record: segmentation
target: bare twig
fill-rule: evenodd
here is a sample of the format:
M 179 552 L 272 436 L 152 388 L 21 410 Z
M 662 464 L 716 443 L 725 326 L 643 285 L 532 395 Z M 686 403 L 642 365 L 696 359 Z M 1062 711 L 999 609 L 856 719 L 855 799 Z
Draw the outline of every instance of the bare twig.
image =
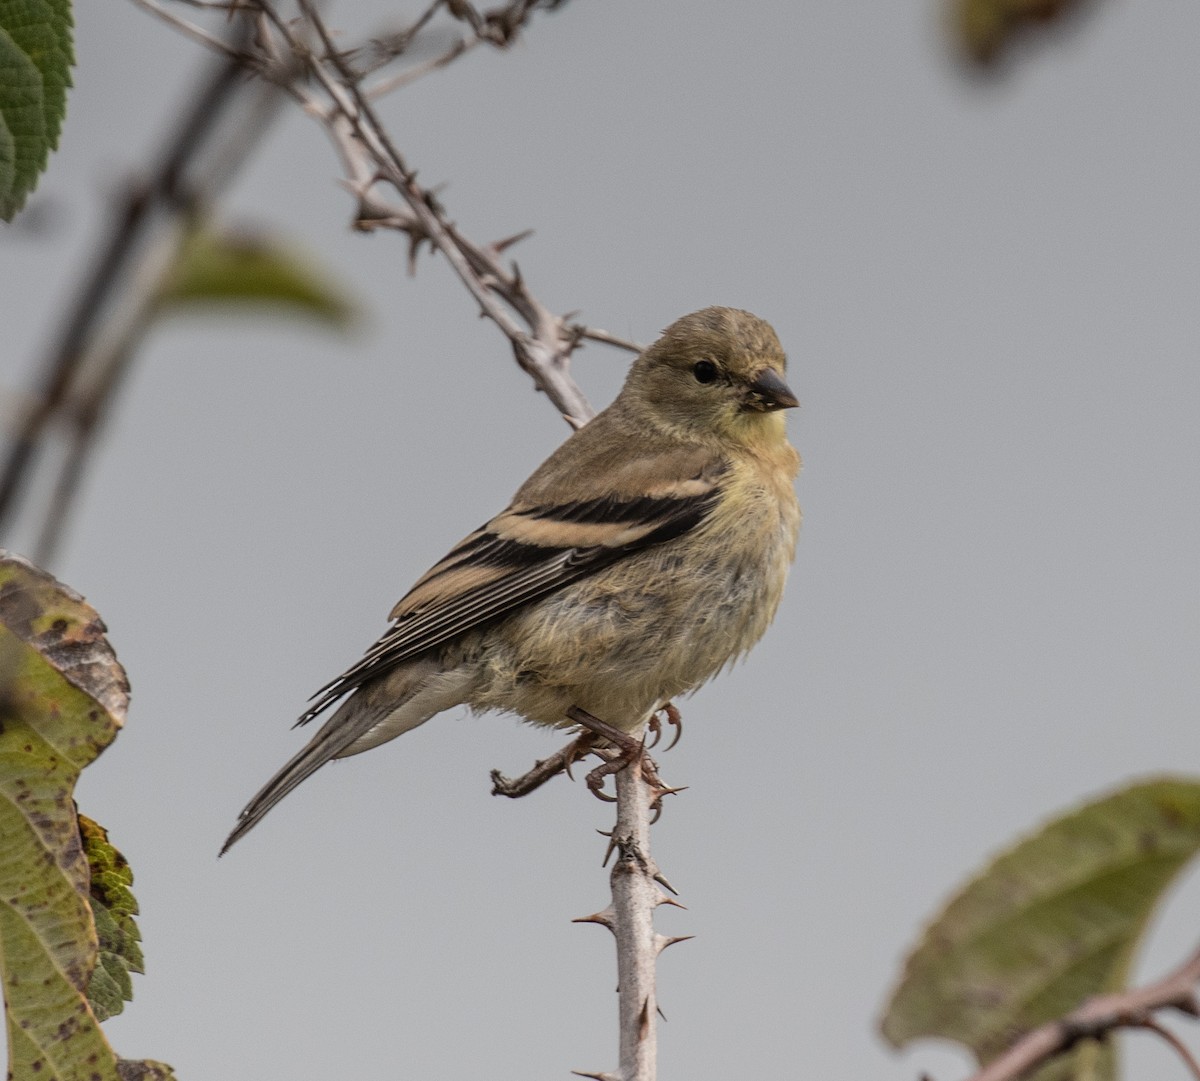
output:
M 367 98 L 374 101 L 401 88 L 434 71 L 446 66 L 470 50 L 483 42 L 483 38 L 477 36 L 469 39 L 459 38 L 443 52 L 422 63 L 408 68 L 391 76 L 379 80 L 365 91 Z
M 157 168 L 132 187 L 44 366 L 41 385 L 19 413 L 0 474 L 0 530 L 11 524 L 41 447 L 57 417 L 67 420 L 72 440 L 41 530 L 40 552 L 46 556 L 56 542 L 109 403 L 89 400 L 78 390 L 79 374 L 96 339 L 105 338 L 110 377 L 87 380 L 92 393 L 111 394 L 121 382 L 117 352 L 105 323 L 125 288 L 152 224 L 191 217 L 198 191 L 208 191 L 205 180 L 194 175 L 194 161 L 244 72 L 255 73 L 292 96 L 327 129 L 343 161 L 347 187 L 359 197 L 361 228 L 389 227 L 407 233 L 413 257 L 423 242 L 444 253 L 488 315 L 508 336 L 517 360 L 573 426 L 582 425 L 593 412 L 567 370 L 567 356 L 586 339 L 637 348 L 601 331 L 554 316 L 529 293 L 520 274 L 500 261 L 509 240 L 482 246 L 472 244 L 450 223 L 432 191 L 420 188 L 371 113 L 348 59 L 367 49 L 338 52 L 311 4 L 304 4 L 306 19 L 296 23 L 283 21 L 269 4 L 248 0 L 225 3 L 196 0 L 191 7 L 225 12 L 238 26 L 226 41 L 174 14 L 159 0 L 135 0 L 139 5 L 221 54 L 224 60 L 215 78 L 196 96 Z M 471 29 L 470 43 L 505 47 L 546 0 L 517 0 L 482 13 L 460 0 L 434 0 L 410 26 L 373 50 L 377 58 L 405 53 L 441 7 Z M 248 124 L 239 127 L 245 145 L 226 149 L 227 164 L 237 165 L 255 144 Z M 404 204 L 384 204 L 374 190 L 381 179 L 397 181 Z M 428 64 L 408 68 L 404 82 L 450 62 L 463 51 L 456 47 Z M 319 59 L 307 38 L 310 29 L 320 40 Z M 314 75 L 327 100 L 302 76 Z M 141 335 L 132 327 L 130 345 Z
M 1049 1060 L 1069 1050 L 1082 1040 L 1103 1038 L 1116 1029 L 1132 1027 L 1153 1028 L 1161 1033 L 1159 1025 L 1149 1024 L 1155 1011 L 1171 1008 L 1200 1018 L 1200 999 L 1197 995 L 1197 985 L 1200 981 L 1200 947 L 1183 964 L 1161 980 L 1138 989 L 1094 997 L 1068 1015 L 1031 1031 L 973 1076 L 968 1081 L 1018 1081 Z
M 643 772 L 646 757 L 638 755 L 616 774 L 617 820 L 610 838 L 609 851 L 618 853 L 610 877 L 612 903 L 603 910 L 575 921 L 597 923 L 611 930 L 617 946 L 620 1041 L 618 1075 L 575 1071 L 580 1076 L 613 1081 L 654 1081 L 656 1073 L 657 1022 L 659 1014 L 655 983 L 656 959 L 663 949 L 692 936 L 668 937 L 654 932 L 653 913 L 661 904 L 679 905 L 662 890 L 674 891 L 650 856 L 650 812 L 665 790 Z
M 568 359 L 582 337 L 566 319 L 554 315 L 530 293 L 517 269 L 505 270 L 494 247 L 492 251 L 468 241 L 446 217 L 434 194 L 416 183 L 416 175 L 400 155 L 332 40 L 330 33 L 309 0 L 300 0 L 301 10 L 326 50 L 319 56 L 298 46 L 290 26 L 264 1 L 261 8 L 292 51 L 307 58 L 310 72 L 329 100 L 322 105 L 307 91 L 294 86 L 293 92 L 305 101 L 307 112 L 321 120 L 337 145 L 348 173 L 347 186 L 364 202 L 373 186 L 381 179 L 391 184 L 406 205 L 403 211 L 360 213 L 360 221 L 388 224 L 409 234 L 411 254 L 422 242 L 441 252 L 480 307 L 481 313 L 495 323 L 510 340 L 516 360 L 571 424 L 578 427 L 595 413 L 568 372 Z M 513 19 L 496 21 L 495 25 L 511 26 Z M 521 12 L 532 10 L 532 5 L 520 4 Z
M 67 449 L 33 551 L 34 561 L 43 567 L 51 565 L 98 438 L 104 429 L 141 344 L 159 308 L 163 287 L 175 268 L 188 236 L 202 224 L 220 192 L 251 154 L 273 116 L 282 97 L 271 83 L 258 83 L 250 107 L 239 114 L 239 121 L 211 137 L 205 155 L 189 164 L 185 200 L 180 200 L 171 213 L 160 213 L 151 237 L 141 243 L 125 278 L 119 304 L 111 304 L 108 316 L 92 331 L 71 384 L 70 394 L 59 409 L 67 424 Z
M 619 348 L 637 353 L 642 352 L 646 347 L 630 340 L 617 336 L 598 328 L 579 326 L 579 333 L 581 338 L 607 344 Z
M 609 836 L 604 864 L 614 852 L 618 855 L 610 876 L 612 901 L 601 911 L 574 921 L 595 923 L 607 927 L 615 936 L 618 956 L 619 1034 L 619 1074 L 575 1071 L 577 1075 L 599 1081 L 653 1081 L 656 1076 L 656 1026 L 659 1015 L 655 987 L 656 960 L 664 948 L 692 936 L 667 937 L 653 931 L 653 912 L 662 903 L 684 907 L 663 891 L 675 892 L 650 856 L 650 828 L 657 819 L 663 796 L 678 791 L 661 784 L 654 763 L 645 752 L 644 741 L 605 724 L 586 712 L 573 708 L 567 714 L 584 728 L 582 734 L 556 754 L 535 763 L 534 768 L 515 780 L 492 770 L 493 793 L 517 798 L 534 790 L 591 752 L 603 759 L 603 773 L 615 773 L 617 821 Z
M 1176 1034 L 1162 1025 L 1152 1017 L 1144 1019 L 1137 1027 L 1156 1033 L 1162 1039 L 1176 1052 L 1196 1081 L 1200 1081 L 1200 1063 L 1190 1050 L 1179 1038 Z
M 132 0 L 141 8 L 197 42 L 213 50 L 224 54 L 241 63 L 248 59 L 247 55 L 233 47 L 229 43 L 210 33 L 198 25 L 175 14 L 156 0 Z M 227 9 L 232 12 L 237 9 L 235 4 Z
M 569 773 L 571 764 L 582 759 L 596 749 L 596 739 L 592 734 L 585 732 L 559 751 L 546 759 L 536 761 L 533 767 L 524 774 L 516 778 L 509 778 L 495 768 L 490 774 L 493 784 L 492 794 L 515 798 L 520 798 L 539 788 L 560 773 Z
M 409 238 L 410 268 L 422 244 L 442 253 L 485 315 L 508 337 L 516 360 L 574 428 L 583 424 L 595 413 L 569 373 L 569 356 L 586 339 L 636 350 L 636 346 L 601 330 L 583 327 L 551 312 L 532 295 L 516 266 L 505 266 L 501 258 L 508 241 L 483 246 L 470 241 L 447 216 L 433 191 L 417 183 L 416 174 L 400 155 L 372 107 L 371 96 L 360 88 L 361 75 L 349 63 L 361 50 L 336 48 L 331 34 L 311 0 L 298 0 L 303 19 L 299 25 L 282 17 L 269 0 L 256 0 L 255 6 L 277 45 L 312 76 L 307 84 L 291 78 L 284 87 L 326 131 L 342 159 L 346 187 L 359 201 L 357 224 L 364 229 L 389 228 L 404 232 Z M 474 40 L 502 47 L 509 44 L 539 6 L 555 6 L 540 0 L 518 0 L 481 12 L 463 0 L 445 4 L 448 11 L 470 28 Z M 397 47 L 407 48 L 438 6 L 434 3 L 399 39 Z M 401 204 L 390 203 L 377 192 L 381 181 L 390 185 L 400 197 Z M 312 48 L 300 37 L 299 26 L 311 29 L 320 47 Z M 434 64 L 447 63 L 463 50 L 453 49 Z
M 242 78 L 242 65 L 237 59 L 226 59 L 204 78 L 186 113 L 173 124 L 174 134 L 157 164 L 143 181 L 131 185 L 123 204 L 117 209 L 107 238 L 98 252 L 54 344 L 43 361 L 39 390 L 11 439 L 0 480 L 0 530 L 10 522 L 34 464 L 35 452 L 49 424 L 64 406 L 86 356 L 90 340 L 107 311 L 158 212 L 180 215 L 191 213 L 191 193 L 185 181 L 188 166 L 226 110 Z M 235 53 L 241 42 L 241 27 L 232 39 Z

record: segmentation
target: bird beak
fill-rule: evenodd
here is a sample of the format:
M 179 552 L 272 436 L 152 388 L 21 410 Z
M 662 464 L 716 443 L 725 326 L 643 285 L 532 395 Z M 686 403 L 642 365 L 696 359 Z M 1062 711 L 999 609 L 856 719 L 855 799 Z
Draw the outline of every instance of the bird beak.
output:
M 764 412 L 796 407 L 799 403 L 796 397 L 778 373 L 770 368 L 765 368 L 749 383 L 746 401 L 746 408 Z

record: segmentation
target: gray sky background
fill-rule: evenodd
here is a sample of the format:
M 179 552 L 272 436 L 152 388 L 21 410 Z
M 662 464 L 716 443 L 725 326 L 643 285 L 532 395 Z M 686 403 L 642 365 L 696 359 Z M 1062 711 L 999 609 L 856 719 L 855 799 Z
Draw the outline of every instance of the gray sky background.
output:
M 645 342 L 680 314 L 713 303 L 747 307 L 773 322 L 790 356 L 805 521 L 794 574 L 775 626 L 748 662 L 684 703 L 685 739 L 660 761 L 669 782 L 689 785 L 656 828 L 656 856 L 689 909 L 661 913 L 664 931 L 699 936 L 662 957 L 662 1078 L 955 1078 L 967 1057 L 929 1044 L 895 1057 L 874 1034 L 876 1016 L 922 923 L 984 859 L 1056 812 L 1137 776 L 1197 770 L 1200 687 L 1200 368 L 1197 7 L 1104 2 L 992 85 L 965 80 L 950 59 L 933 4 L 576 1 L 536 22 L 511 54 L 476 54 L 389 100 L 385 110 L 398 144 L 476 240 L 537 228 L 515 252 L 534 292 L 552 307 Z M 219 864 L 214 854 L 244 801 L 302 742 L 288 727 L 309 695 L 374 641 L 392 604 L 447 547 L 495 511 L 568 431 L 437 259 L 408 280 L 401 237 L 352 235 L 332 153 L 312 122 L 289 114 L 228 197 L 227 218 L 274 225 L 304 241 L 360 296 L 371 317 L 354 341 L 285 321 L 189 318 L 153 332 L 93 470 L 56 572 L 100 609 L 135 690 L 126 732 L 83 779 L 78 798 L 133 862 L 148 969 L 127 1012 L 106 1027 L 122 1055 L 169 1060 L 182 1078 L 554 1078 L 616 1066 L 614 964 L 609 935 L 568 921 L 604 906 L 603 805 L 565 780 L 515 804 L 489 796 L 488 769 L 522 770 L 562 741 L 506 718 L 444 717 L 386 747 L 320 772 Z M 49 236 L 0 235 L 5 392 L 22 387 L 96 235 L 105 197 L 157 144 L 203 54 L 130 4 L 79 5 L 79 64 L 64 140 L 41 190 L 63 215 Z M 1157 975 L 1193 942 L 1200 885 L 1193 877 L 1164 908 L 1138 974 Z M 575 374 L 598 406 L 616 393 L 628 358 L 594 345 L 577 356 Z M 1150 1036 L 1130 1038 L 1137 1076 L 1176 1081 L 1184 1068 Z M 375 1 L 330 14 L 352 40 L 396 10 Z

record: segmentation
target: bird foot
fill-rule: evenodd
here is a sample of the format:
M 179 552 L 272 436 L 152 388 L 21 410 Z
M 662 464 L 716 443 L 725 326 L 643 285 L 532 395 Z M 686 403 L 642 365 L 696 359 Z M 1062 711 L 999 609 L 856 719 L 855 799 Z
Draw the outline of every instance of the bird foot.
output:
M 606 802 L 615 802 L 615 798 L 604 792 L 604 781 L 606 777 L 617 773 L 634 762 L 640 760 L 642 777 L 654 795 L 650 807 L 656 811 L 656 820 L 661 811 L 661 796 L 684 790 L 665 785 L 659 777 L 656 764 L 648 753 L 645 742 L 595 717 L 586 711 L 574 706 L 567 710 L 567 717 L 595 736 L 600 737 L 612 745 L 612 751 L 591 748 L 605 760 L 587 774 L 586 783 L 592 793 Z M 677 725 L 677 720 L 672 720 L 668 711 L 668 722 Z M 670 711 L 678 714 L 672 705 Z

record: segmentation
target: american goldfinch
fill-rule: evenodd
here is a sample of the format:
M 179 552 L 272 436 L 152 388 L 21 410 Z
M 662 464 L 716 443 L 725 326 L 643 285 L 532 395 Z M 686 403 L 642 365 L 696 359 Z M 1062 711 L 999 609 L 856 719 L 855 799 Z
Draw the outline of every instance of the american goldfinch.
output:
M 799 404 L 784 380 L 786 359 L 772 326 L 748 312 L 715 306 L 681 318 L 636 359 L 615 402 L 562 444 L 524 483 L 507 508 L 463 540 L 415 584 L 390 613 L 391 626 L 360 661 L 316 693 L 300 724 L 341 703 L 308 743 L 243 809 L 222 853 L 260 821 L 273 806 L 324 763 L 373 748 L 458 705 L 516 714 L 537 725 L 571 727 L 567 710 L 581 710 L 628 734 L 637 732 L 671 699 L 697 687 L 756 644 L 775 615 L 793 556 L 801 517 L 793 486 L 801 460 L 787 440 L 783 410 Z

